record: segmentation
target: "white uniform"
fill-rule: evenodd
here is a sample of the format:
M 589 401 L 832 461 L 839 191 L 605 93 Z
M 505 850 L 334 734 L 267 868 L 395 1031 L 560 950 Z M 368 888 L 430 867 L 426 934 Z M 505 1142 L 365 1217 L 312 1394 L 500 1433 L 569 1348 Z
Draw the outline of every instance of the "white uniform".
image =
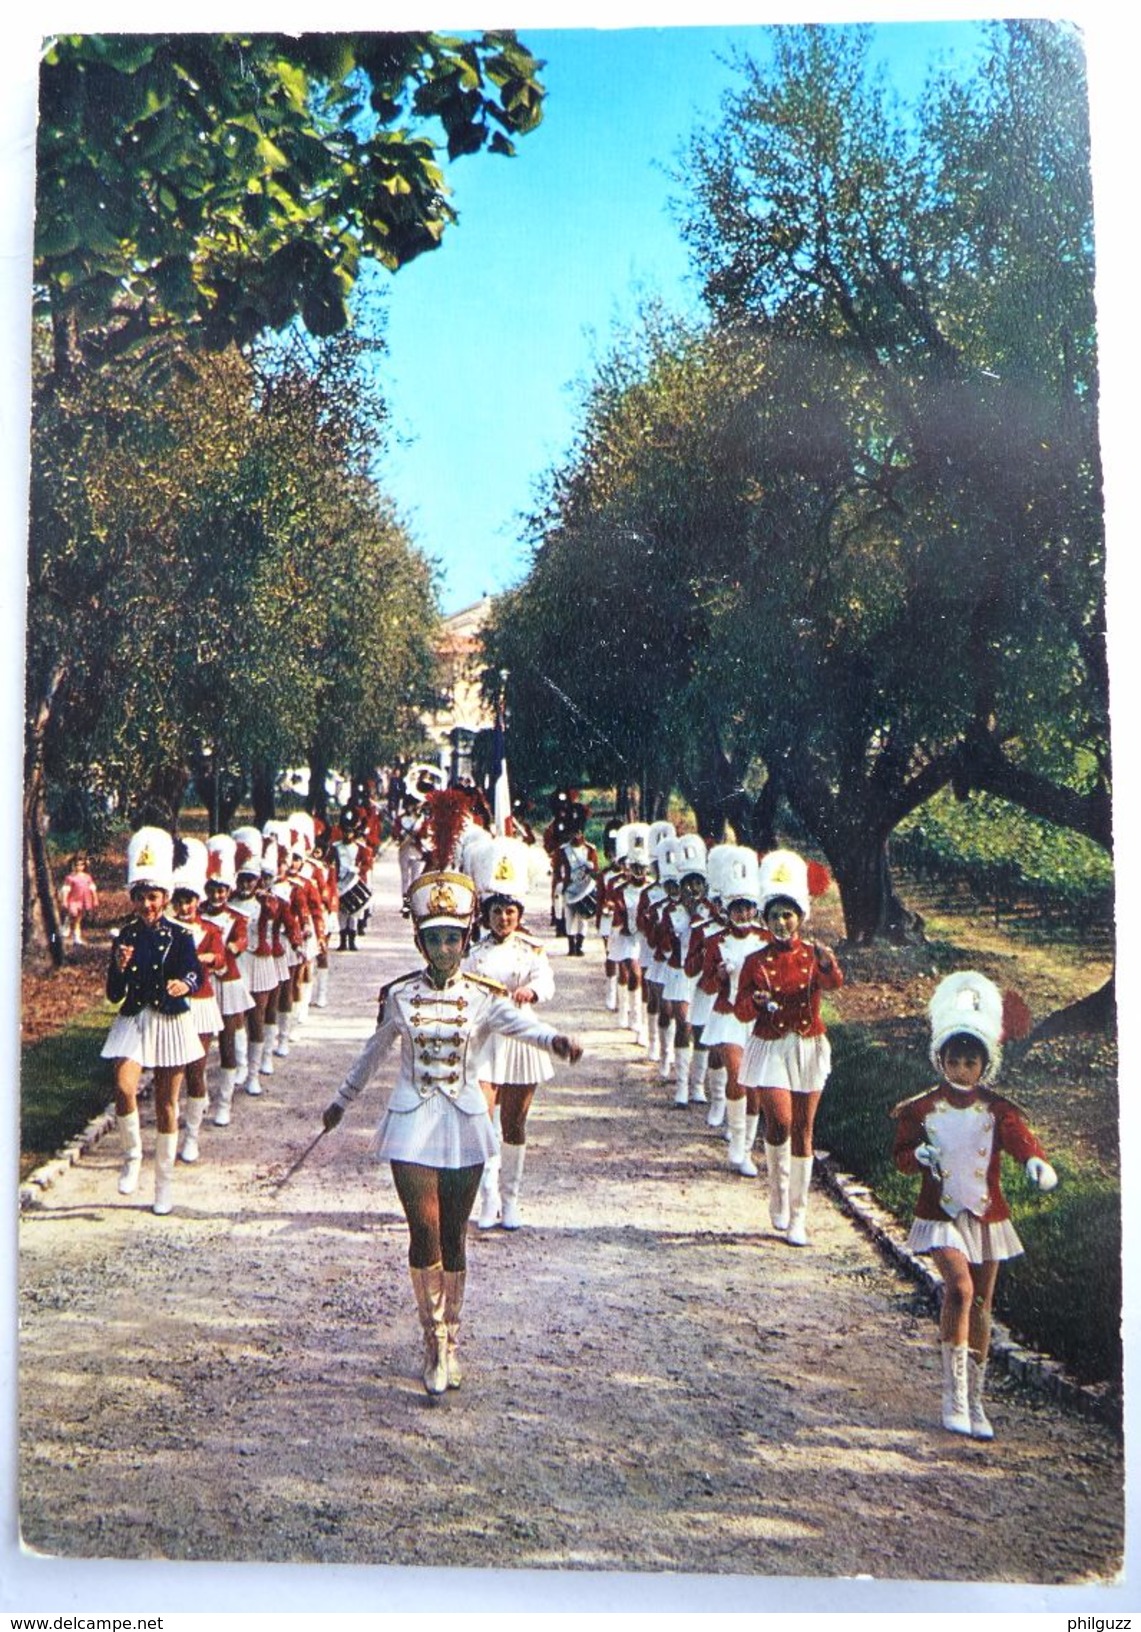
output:
M 464 960 L 463 971 L 483 976 L 503 986 L 510 995 L 523 986 L 534 990 L 536 1003 L 548 1001 L 554 996 L 555 985 L 549 958 L 540 943 L 524 931 L 516 931 L 503 940 L 485 939 L 471 949 Z M 516 1038 L 494 1033 L 488 1039 L 478 1065 L 480 1080 L 495 1085 L 526 1085 L 549 1081 L 554 1075 L 548 1052 Z M 523 1013 L 533 1006 L 522 1005 Z

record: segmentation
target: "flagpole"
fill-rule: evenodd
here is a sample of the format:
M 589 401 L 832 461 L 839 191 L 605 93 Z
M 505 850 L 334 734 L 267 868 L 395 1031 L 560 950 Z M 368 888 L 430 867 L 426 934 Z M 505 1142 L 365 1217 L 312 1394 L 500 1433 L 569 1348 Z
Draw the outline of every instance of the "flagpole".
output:
M 506 694 L 509 671 L 503 668 L 499 672 L 500 684 L 496 707 L 494 780 L 492 789 L 493 823 L 496 833 L 501 837 L 513 834 L 514 828 L 508 776 L 506 746 Z

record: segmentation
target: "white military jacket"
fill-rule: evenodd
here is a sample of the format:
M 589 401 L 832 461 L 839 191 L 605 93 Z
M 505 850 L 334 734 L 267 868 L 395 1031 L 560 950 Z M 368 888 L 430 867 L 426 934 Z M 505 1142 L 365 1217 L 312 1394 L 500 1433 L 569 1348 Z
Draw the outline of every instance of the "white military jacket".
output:
M 398 979 L 382 989 L 377 1029 L 365 1045 L 333 1099 L 345 1107 L 362 1092 L 397 1039 L 401 1041 L 401 1064 L 386 1108 L 396 1111 L 412 1110 L 434 1093 L 442 1093 L 466 1113 L 487 1112 L 477 1067 L 483 1043 L 492 1032 L 518 1038 L 548 1050 L 558 1034 L 554 1028 L 539 1023 L 507 996 L 503 985 L 462 970 L 442 988 L 435 987 L 424 969 Z

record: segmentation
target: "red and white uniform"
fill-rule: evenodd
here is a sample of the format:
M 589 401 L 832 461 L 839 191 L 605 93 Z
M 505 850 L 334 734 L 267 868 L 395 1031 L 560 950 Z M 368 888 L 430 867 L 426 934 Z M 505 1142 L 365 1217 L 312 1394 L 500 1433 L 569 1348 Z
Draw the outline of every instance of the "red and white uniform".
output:
M 700 980 L 701 988 L 714 994 L 713 1007 L 703 1029 L 702 1044 L 711 1048 L 720 1044 L 728 1044 L 745 1048 L 749 1037 L 749 1026 L 736 1015 L 735 1005 L 740 974 L 746 959 L 766 940 L 766 932 L 756 923 L 741 926 L 729 924 L 706 941 L 705 964 Z
M 198 1036 L 216 1036 L 223 1028 L 222 1013 L 217 999 L 215 983 L 226 966 L 227 960 L 226 944 L 222 934 L 214 923 L 200 916 L 184 925 L 192 937 L 203 974 L 197 989 L 190 999 L 190 1014 Z
M 779 1088 L 805 1093 L 822 1091 L 830 1071 L 831 1052 L 820 1010 L 822 991 L 838 989 L 844 982 L 840 967 L 833 957 L 827 969 L 822 969 L 813 945 L 796 936 L 787 941 L 771 939 L 749 956 L 741 971 L 735 1003 L 736 1016 L 752 1030 L 741 1063 L 739 1081 L 746 1087 Z

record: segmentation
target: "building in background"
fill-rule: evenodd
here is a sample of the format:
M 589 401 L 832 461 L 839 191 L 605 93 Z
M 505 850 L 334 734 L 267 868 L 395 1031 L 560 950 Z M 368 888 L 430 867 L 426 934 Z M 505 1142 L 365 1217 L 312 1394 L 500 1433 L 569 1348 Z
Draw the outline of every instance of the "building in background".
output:
M 437 647 L 438 671 L 438 707 L 423 716 L 423 730 L 433 758 L 447 773 L 450 781 L 473 775 L 472 750 L 476 734 L 494 728 L 494 711 L 481 696 L 480 681 L 484 661 L 480 635 L 490 613 L 491 597 L 484 598 L 444 619 Z

